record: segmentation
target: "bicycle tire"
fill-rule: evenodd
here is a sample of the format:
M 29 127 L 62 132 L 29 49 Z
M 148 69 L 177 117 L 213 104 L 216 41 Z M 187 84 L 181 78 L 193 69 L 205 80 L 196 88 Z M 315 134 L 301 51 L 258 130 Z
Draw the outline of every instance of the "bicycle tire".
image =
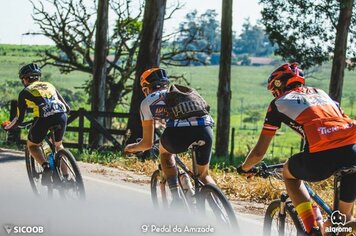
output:
M 151 193 L 151 197 L 154 207 L 159 208 L 168 208 L 168 202 L 167 197 L 168 199 L 167 193 L 169 189 L 168 185 L 167 185 L 165 179 L 164 181 L 161 175 L 161 172 L 158 168 L 157 170 L 155 170 L 151 177 L 150 185 Z M 163 189 L 164 187 L 164 191 L 163 193 Z
M 216 206 L 212 206 L 214 215 L 216 216 L 219 222 L 221 222 L 220 217 L 221 219 L 221 207 L 225 208 L 226 216 L 223 216 L 227 222 L 224 221 L 223 223 L 226 224 L 232 229 L 236 232 L 239 230 L 237 219 L 232 206 L 224 194 L 216 185 L 211 184 L 207 184 L 203 186 L 202 186 L 197 198 L 197 206 L 200 211 L 204 214 L 206 214 L 206 210 L 207 208 L 206 203 L 208 200 L 210 206 L 210 202 Z M 217 203 L 218 199 L 221 204 Z M 219 213 L 219 215 L 216 214 Z
M 283 236 L 281 235 L 291 236 L 289 235 L 303 236 L 305 235 L 304 228 L 302 225 L 295 209 L 291 202 L 289 201 L 286 202 L 286 214 L 290 217 L 295 228 L 293 228 L 294 232 L 286 232 L 286 218 L 279 218 L 279 216 L 278 215 L 276 219 L 275 217 L 277 213 L 278 214 L 280 207 L 280 200 L 278 199 L 272 201 L 267 208 L 264 219 L 263 232 L 263 236 L 267 236 L 276 235 L 274 234 L 273 234 L 275 231 L 272 232 L 272 223 L 278 219 L 282 220 L 276 223 L 278 227 L 277 231 L 278 235 Z M 285 232 L 280 232 L 283 231 Z
M 71 178 L 75 178 L 74 179 L 75 182 L 71 184 L 71 188 L 67 188 L 63 186 L 61 187 L 63 187 L 60 192 L 60 193 L 62 197 L 66 197 L 69 189 L 73 189 L 75 193 L 78 197 L 80 199 L 85 199 L 85 189 L 84 184 L 80 170 L 77 164 L 76 160 L 73 155 L 69 150 L 65 149 L 61 149 L 56 153 L 55 160 L 55 171 L 57 176 L 60 180 L 63 179 L 63 175 L 61 173 L 61 160 L 63 160 L 67 167 L 69 167 L 68 162 L 67 162 L 63 159 L 64 157 L 68 160 L 70 165 L 71 165 L 72 169 L 70 169 L 71 173 Z M 63 181 L 61 184 L 64 185 Z

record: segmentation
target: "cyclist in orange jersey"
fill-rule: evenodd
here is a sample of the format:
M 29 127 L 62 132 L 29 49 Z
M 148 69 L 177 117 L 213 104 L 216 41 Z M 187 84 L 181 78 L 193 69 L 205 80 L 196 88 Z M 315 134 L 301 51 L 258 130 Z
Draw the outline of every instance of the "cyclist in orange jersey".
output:
M 280 128 L 283 122 L 303 137 L 305 143 L 303 152 L 294 155 L 284 164 L 283 175 L 287 191 L 310 236 L 316 234 L 318 226 L 315 211 L 313 211 L 310 197 L 302 181 L 320 181 L 329 177 L 337 170 L 343 167 L 349 167 L 356 166 L 356 121 L 348 117 L 334 101 L 321 89 L 305 86 L 305 80 L 303 74 L 297 63 L 286 63 L 273 71 L 268 79 L 268 88 L 275 98 L 269 105 L 260 137 L 256 145 L 248 155 L 242 165 L 238 167 L 238 172 L 246 173 L 262 160 L 276 131 Z M 339 208 L 342 213 L 346 214 L 348 221 L 352 216 L 354 203 L 356 196 L 356 174 L 344 176 L 341 183 L 341 191 Z

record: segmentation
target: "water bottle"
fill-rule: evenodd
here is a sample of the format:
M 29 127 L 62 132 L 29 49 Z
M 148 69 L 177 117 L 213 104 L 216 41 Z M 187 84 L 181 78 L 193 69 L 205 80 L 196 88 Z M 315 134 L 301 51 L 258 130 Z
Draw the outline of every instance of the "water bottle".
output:
M 42 146 L 43 152 L 45 156 L 49 156 L 50 152 L 51 154 L 51 149 L 47 142 L 43 142 Z
M 54 159 L 52 151 L 49 155 L 49 161 L 50 169 L 53 170 L 54 170 Z
M 183 172 L 184 173 L 180 173 L 179 178 L 180 178 L 180 182 L 182 186 L 184 194 L 185 193 L 186 198 L 191 198 L 194 194 L 193 187 L 191 182 L 187 173 Z
M 315 217 L 319 227 L 323 226 L 323 217 L 319 207 L 315 204 L 313 202 L 312 206 L 314 217 Z

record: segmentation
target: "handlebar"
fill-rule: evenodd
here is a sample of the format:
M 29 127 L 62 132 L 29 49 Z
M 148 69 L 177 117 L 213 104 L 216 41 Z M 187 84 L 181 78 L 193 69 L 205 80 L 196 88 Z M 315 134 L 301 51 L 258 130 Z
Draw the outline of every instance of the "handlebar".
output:
M 29 129 L 33 123 L 32 119 L 31 121 L 24 122 L 21 124 L 17 126 L 17 128 L 22 129 Z
M 271 177 L 269 176 L 275 177 L 279 179 L 280 177 L 280 176 L 277 172 L 277 170 L 281 170 L 283 168 L 284 164 L 284 163 L 277 164 L 271 165 L 266 165 L 265 163 L 261 163 L 261 165 L 253 168 L 251 170 L 243 172 L 246 173 L 250 173 L 254 175 L 259 177 L 266 178 Z

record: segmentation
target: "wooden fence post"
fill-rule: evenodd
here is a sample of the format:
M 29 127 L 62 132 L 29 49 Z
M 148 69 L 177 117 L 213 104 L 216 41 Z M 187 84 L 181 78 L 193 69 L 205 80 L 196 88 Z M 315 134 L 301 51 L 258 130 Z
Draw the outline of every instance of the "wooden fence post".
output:
M 234 149 L 234 145 L 235 141 L 234 143 L 235 137 L 235 128 L 232 128 L 231 137 L 230 152 L 230 158 L 229 162 L 230 160 L 230 165 L 233 164 Z
M 85 109 L 81 108 L 79 110 L 79 126 L 78 141 L 79 151 L 81 152 L 83 151 L 84 139 L 84 110 Z

